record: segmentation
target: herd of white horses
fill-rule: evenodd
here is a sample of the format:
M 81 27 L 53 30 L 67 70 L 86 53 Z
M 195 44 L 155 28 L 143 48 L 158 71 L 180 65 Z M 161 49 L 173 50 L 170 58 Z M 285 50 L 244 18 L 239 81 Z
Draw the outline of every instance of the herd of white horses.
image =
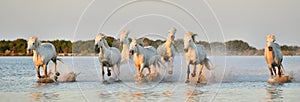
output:
M 135 80 L 141 80 L 145 78 L 145 76 L 143 73 L 144 68 L 148 69 L 148 74 L 147 72 L 146 77 L 150 80 L 158 75 L 157 66 L 161 68 L 166 68 L 166 62 L 169 69 L 168 73 L 171 74 L 173 73 L 174 56 L 178 53 L 174 42 L 176 30 L 175 28 L 170 28 L 168 32 L 168 36 L 166 41 L 157 48 L 150 46 L 146 46 L 142 43 L 138 43 L 135 39 L 129 40 L 129 31 L 125 30 L 121 32 L 120 37 L 120 46 L 122 46 L 122 50 L 121 52 L 115 47 L 110 47 L 107 42 L 105 34 L 98 34 L 95 39 L 95 49 L 99 54 L 100 68 L 102 72 L 102 79 L 105 83 L 105 66 L 106 68 L 107 76 L 113 75 L 113 79 L 117 82 L 120 81 L 120 66 L 122 62 L 127 62 L 133 60 L 136 70 Z M 190 71 L 190 64 L 194 68 L 191 74 L 192 78 L 196 76 L 196 68 L 198 64 L 199 66 L 198 78 L 197 83 L 200 83 L 200 79 L 204 65 L 208 70 L 211 70 L 209 60 L 206 53 L 206 48 L 200 44 L 196 44 L 195 37 L 197 35 L 191 32 L 186 32 L 184 39 L 184 52 L 186 64 L 186 83 L 189 83 Z M 57 60 L 63 62 L 61 58 L 57 58 L 55 48 L 53 44 L 49 43 L 43 43 L 36 37 L 29 37 L 28 43 L 27 52 L 33 52 L 33 61 L 36 67 L 37 78 L 46 78 L 50 76 L 47 73 L 47 66 L 51 59 L 54 64 L 54 68 L 55 76 L 61 75 L 56 71 Z M 277 75 L 280 77 L 283 73 L 282 72 L 282 53 L 279 45 L 275 41 L 275 35 L 267 35 L 267 43 L 265 49 L 265 58 L 270 72 L 271 78 Z M 42 65 L 44 74 L 45 75 L 41 76 L 39 69 Z M 277 73 L 275 72 L 277 67 Z

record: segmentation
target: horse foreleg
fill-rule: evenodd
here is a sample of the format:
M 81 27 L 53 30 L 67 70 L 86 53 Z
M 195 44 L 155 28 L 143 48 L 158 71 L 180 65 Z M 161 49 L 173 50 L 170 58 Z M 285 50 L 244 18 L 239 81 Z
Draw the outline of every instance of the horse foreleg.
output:
M 40 78 L 41 78 L 39 69 L 40 67 L 41 66 L 36 66 L 37 77 Z
M 115 79 L 118 79 L 114 81 L 118 81 L 116 82 L 120 81 L 119 76 L 120 78 L 120 63 L 119 63 L 115 66 L 117 66 L 117 74 L 116 72 L 117 78 Z
M 148 71 L 147 76 L 149 81 L 150 79 L 151 81 L 151 71 L 150 67 L 147 67 Z
M 190 73 L 189 64 L 186 65 L 187 71 L 187 78 L 185 82 L 185 83 L 189 83 L 189 75 Z
M 45 63 L 43 66 L 44 73 L 44 77 L 47 78 L 48 77 L 47 72 L 47 65 Z
M 271 67 L 268 68 L 270 72 L 271 78 L 273 78 L 273 72 Z
M 102 80 L 105 81 L 104 76 L 105 75 L 104 68 L 102 64 L 100 64 L 100 68 L 102 71 Z
M 282 73 L 281 70 L 281 66 L 278 66 L 278 70 L 277 71 L 280 78 Z
M 193 77 L 197 76 L 196 75 L 196 64 L 193 64 L 193 69 L 194 67 L 193 72 L 191 75 Z
M 172 74 L 173 72 L 173 58 L 171 56 L 169 59 L 169 68 L 170 66 L 169 74 Z
M 197 83 L 200 83 L 201 73 L 202 75 L 203 65 L 201 63 L 199 67 L 200 67 L 198 78 Z

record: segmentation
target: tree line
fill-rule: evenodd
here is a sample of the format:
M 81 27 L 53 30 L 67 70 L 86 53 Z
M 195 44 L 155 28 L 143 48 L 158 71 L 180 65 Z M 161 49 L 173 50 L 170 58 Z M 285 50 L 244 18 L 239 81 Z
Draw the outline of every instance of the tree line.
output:
M 196 41 L 196 44 L 200 44 L 204 46 L 206 48 L 209 55 L 242 55 L 246 56 L 257 55 L 263 55 L 264 53 L 264 49 L 258 49 L 241 40 L 232 40 L 224 43 L 220 42 L 212 42 L 200 41 Z M 52 43 L 56 48 L 56 52 L 60 55 L 95 55 L 94 48 L 94 44 L 95 44 L 94 40 L 78 41 L 73 42 L 66 40 L 54 40 L 50 41 L 48 40 L 46 41 L 42 41 L 43 43 L 47 42 L 48 43 Z M 0 40 L 0 56 L 19 56 L 28 55 L 26 54 L 27 44 L 27 40 L 23 39 L 17 39 L 12 41 L 8 40 Z M 298 46 L 294 46 L 282 45 L 281 48 L 284 55 L 300 55 L 300 47 Z M 143 41 L 144 46 L 150 45 L 156 48 L 160 45 L 166 41 L 164 40 L 153 40 L 146 38 L 140 38 L 136 40 L 141 43 Z M 121 50 L 122 49 L 120 45 L 119 39 L 116 39 L 112 37 L 107 37 L 106 39 L 110 47 L 111 46 L 116 47 Z M 183 39 L 175 39 L 174 43 L 180 54 L 181 53 L 183 52 L 183 43 L 184 43 Z

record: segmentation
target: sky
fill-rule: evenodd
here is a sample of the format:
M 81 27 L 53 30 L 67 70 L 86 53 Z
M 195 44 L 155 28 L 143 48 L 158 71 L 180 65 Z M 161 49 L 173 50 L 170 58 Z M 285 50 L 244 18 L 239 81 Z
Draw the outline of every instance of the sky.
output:
M 135 38 L 144 37 L 149 37 L 153 39 L 166 39 L 169 28 L 174 27 L 177 29 L 176 38 L 184 38 L 184 34 L 189 31 L 198 34 L 195 40 L 202 40 L 210 42 L 218 41 L 223 42 L 230 40 L 243 40 L 247 42 L 252 46 L 259 48 L 264 48 L 267 34 L 275 34 L 277 43 L 284 45 L 300 45 L 299 37 L 300 17 L 300 0 L 141 0 L 60 0 L 0 0 L 0 40 L 13 40 L 19 38 L 27 39 L 31 36 L 36 36 L 43 40 L 48 40 L 61 39 L 74 41 L 81 40 L 89 40 L 94 39 L 97 34 L 101 33 L 118 38 L 121 30 L 129 30 L 129 37 Z

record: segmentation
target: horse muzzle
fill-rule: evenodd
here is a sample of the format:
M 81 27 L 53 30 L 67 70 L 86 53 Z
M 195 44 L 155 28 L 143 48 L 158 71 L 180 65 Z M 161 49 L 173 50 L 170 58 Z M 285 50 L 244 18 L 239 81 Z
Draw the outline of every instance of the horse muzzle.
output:
M 95 52 L 99 53 L 100 51 L 99 47 L 97 46 L 99 45 L 95 45 L 95 50 L 94 48 Z
M 188 51 L 188 49 L 184 49 L 184 52 L 187 53 Z
M 272 47 L 268 47 L 269 52 L 270 51 L 273 51 L 273 48 Z
M 132 50 L 130 50 L 129 53 L 130 56 L 134 54 L 134 51 Z

